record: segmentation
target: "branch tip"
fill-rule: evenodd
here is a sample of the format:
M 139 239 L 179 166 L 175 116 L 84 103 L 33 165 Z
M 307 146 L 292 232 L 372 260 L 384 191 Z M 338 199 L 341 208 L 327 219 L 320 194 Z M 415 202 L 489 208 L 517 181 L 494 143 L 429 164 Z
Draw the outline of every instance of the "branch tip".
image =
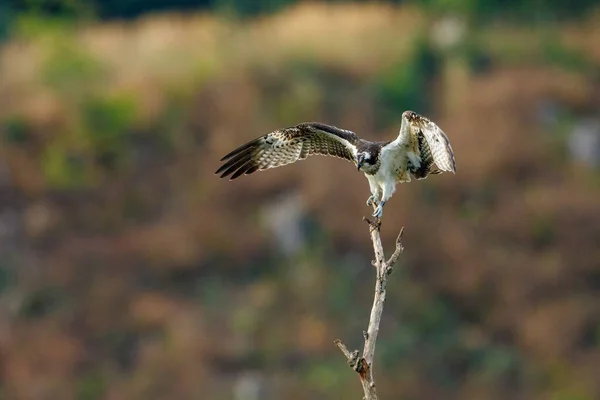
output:
M 340 339 L 336 339 L 334 342 L 335 345 L 341 350 L 345 357 L 349 360 L 352 358 L 352 355 L 345 345 Z
M 371 220 L 370 218 L 363 216 L 362 220 L 366 222 L 369 224 L 371 232 L 375 230 L 379 230 L 381 226 L 381 220 L 378 218 Z
M 390 275 L 392 271 L 392 268 L 397 261 L 401 253 L 403 252 L 404 248 L 401 241 L 404 231 L 404 227 L 402 227 L 398 236 L 396 240 L 396 245 L 394 253 L 392 255 L 386 263 L 387 269 L 386 267 L 386 271 L 387 275 Z

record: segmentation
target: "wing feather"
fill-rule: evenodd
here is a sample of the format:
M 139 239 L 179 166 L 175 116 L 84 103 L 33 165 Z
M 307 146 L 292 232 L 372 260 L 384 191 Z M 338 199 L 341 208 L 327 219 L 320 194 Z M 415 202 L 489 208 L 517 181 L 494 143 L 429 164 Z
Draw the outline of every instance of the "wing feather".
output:
M 422 117 L 413 123 L 419 128 L 428 144 L 434 162 L 440 170 L 455 173 L 456 171 L 456 166 L 454 153 L 448 137 L 438 126 L 427 118 Z
M 404 156 L 406 152 L 417 154 L 420 158 L 419 163 L 413 163 L 409 156 L 408 165 L 409 169 L 413 175 L 418 179 L 424 179 L 431 174 L 439 174 L 445 171 L 456 173 L 456 164 L 453 149 L 447 136 L 437 125 L 427 118 L 420 115 L 412 111 L 408 110 L 402 114 L 402 122 L 398 136 L 395 140 L 386 144 L 382 148 L 381 153 L 384 158 L 390 154 L 394 157 L 398 156 L 400 151 Z M 432 168 L 434 163 L 438 168 Z
M 225 163 L 214 173 L 221 174 L 221 178 L 231 175 L 231 180 L 243 175 L 281 166 L 304 159 L 311 155 L 328 155 L 338 157 L 353 162 L 356 157 L 356 145 L 360 139 L 355 133 L 332 126 L 317 122 L 308 122 L 272 132 L 243 144 L 226 155 L 220 160 Z

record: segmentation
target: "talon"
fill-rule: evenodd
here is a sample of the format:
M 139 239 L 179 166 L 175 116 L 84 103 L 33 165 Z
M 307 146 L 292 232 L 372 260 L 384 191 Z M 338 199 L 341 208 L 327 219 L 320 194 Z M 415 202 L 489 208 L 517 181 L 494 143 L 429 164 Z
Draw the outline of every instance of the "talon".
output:
M 373 216 L 377 218 L 381 218 L 383 211 L 383 209 L 381 205 L 379 205 L 376 209 L 372 215 Z
M 382 217 L 383 211 L 383 207 L 385 203 L 384 201 L 380 202 L 376 209 L 372 215 L 377 218 L 379 219 Z
M 367 203 L 367 206 L 371 207 L 374 203 L 376 201 L 375 196 L 376 195 L 374 195 L 370 196 L 367 200 L 366 205 Z

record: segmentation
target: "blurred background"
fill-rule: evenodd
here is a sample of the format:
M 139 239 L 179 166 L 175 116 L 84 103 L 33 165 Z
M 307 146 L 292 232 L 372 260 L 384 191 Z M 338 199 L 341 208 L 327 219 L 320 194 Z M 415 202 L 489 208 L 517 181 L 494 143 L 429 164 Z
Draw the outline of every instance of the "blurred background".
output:
M 405 252 L 391 280 L 376 353 L 376 379 L 382 399 L 521 399 L 584 400 L 600 398 L 600 60 L 600 11 L 593 0 L 558 1 L 440 0 L 389 1 L 201 0 L 12 0 L 0 4 L 0 399 L 233 399 L 360 399 L 359 382 L 332 341 L 338 337 L 352 348 L 360 348 L 373 297 L 372 247 L 363 217 L 372 211 L 364 204 L 370 192 L 364 176 L 343 160 L 318 157 L 230 182 L 213 176 L 223 155 L 248 139 L 304 121 L 320 121 L 350 129 L 370 140 L 391 140 L 397 136 L 402 111 L 412 109 L 433 119 L 447 132 L 455 149 L 458 172 L 400 186 L 386 208 L 382 234 L 388 254 L 401 225 L 405 227 Z

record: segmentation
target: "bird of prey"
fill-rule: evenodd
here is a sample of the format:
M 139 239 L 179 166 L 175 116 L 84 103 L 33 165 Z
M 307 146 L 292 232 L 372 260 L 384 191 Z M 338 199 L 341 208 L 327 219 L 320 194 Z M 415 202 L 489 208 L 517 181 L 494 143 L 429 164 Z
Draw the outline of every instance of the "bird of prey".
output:
M 375 205 L 374 217 L 381 218 L 383 214 L 383 207 L 393 194 L 398 182 L 410 182 L 411 178 L 424 179 L 431 174 L 438 174 L 444 172 L 456 172 L 454 153 L 447 136 L 437 125 L 428 119 L 412 111 L 405 111 L 402 115 L 402 120 L 399 134 L 395 140 L 384 142 L 372 142 L 359 138 L 354 132 L 318 122 L 306 122 L 283 129 L 277 130 L 255 139 L 237 148 L 220 159 L 225 162 L 215 173 L 223 178 L 231 175 L 230 180 L 259 171 L 281 166 L 301 160 L 315 154 L 335 156 L 354 163 L 358 170 L 362 171 L 368 179 L 371 195 L 367 201 L 367 206 Z

